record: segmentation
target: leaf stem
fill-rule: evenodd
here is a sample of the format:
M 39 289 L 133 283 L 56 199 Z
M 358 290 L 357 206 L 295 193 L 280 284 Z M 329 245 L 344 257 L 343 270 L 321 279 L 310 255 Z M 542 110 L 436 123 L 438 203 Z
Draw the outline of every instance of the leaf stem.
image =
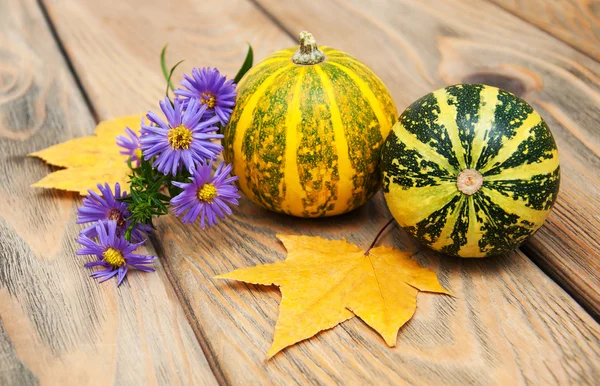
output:
M 365 252 L 365 256 L 368 256 L 370 251 L 375 245 L 379 238 L 388 226 L 393 223 L 395 219 L 393 218 L 391 218 L 380 230 L 375 237 L 373 241 L 370 245 Z
M 171 79 L 173 74 L 175 70 L 180 64 L 184 62 L 184 60 L 182 60 L 180 61 L 172 67 L 168 75 L 167 80 L 167 84 L 165 93 L 166 97 L 170 100 L 169 93 L 169 89 L 171 89 L 174 93 L 174 88 L 171 82 Z M 171 101 L 172 106 L 173 104 L 173 102 Z
M 160 59 L 162 72 L 164 77 L 172 91 L 174 91 L 174 88 L 169 78 L 169 74 L 167 69 L 165 56 L 168 44 L 167 45 L 166 43 L 161 52 Z
M 239 70 L 234 79 L 234 83 L 238 85 L 239 82 L 246 73 L 252 66 L 253 64 L 253 51 L 252 47 L 248 42 L 248 49 L 246 57 L 243 63 L 241 68 Z
M 132 222 L 129 227 L 128 227 L 124 236 L 124 237 L 127 241 L 131 241 L 131 236 L 134 226 L 135 228 L 136 222 Z

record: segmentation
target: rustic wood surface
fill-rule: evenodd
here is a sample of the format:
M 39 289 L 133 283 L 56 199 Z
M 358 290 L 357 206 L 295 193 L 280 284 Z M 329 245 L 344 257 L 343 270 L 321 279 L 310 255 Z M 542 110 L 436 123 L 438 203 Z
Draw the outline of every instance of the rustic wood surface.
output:
M 558 1 L 538 0 L 491 0 L 499 6 L 533 24 L 543 30 L 596 59 L 600 61 L 600 2 L 592 0 L 562 0 Z
M 328 44 L 356 55 L 373 69 L 387 84 L 400 110 L 431 90 L 458 83 L 485 83 L 509 90 L 524 98 L 535 107 L 551 128 L 558 145 L 561 164 L 561 184 L 559 198 L 544 227 L 526 243 L 523 249 L 543 268 L 587 308 L 596 318 L 600 317 L 600 210 L 600 131 L 597 123 L 600 116 L 600 64 L 514 16 L 487 2 L 459 1 L 447 2 L 441 1 L 381 0 L 371 7 L 364 6 L 362 0 L 323 0 L 316 3 L 309 0 L 302 0 L 286 3 L 276 0 L 259 0 L 260 5 L 288 31 L 309 30 L 318 38 L 326 35 Z
M 81 226 L 75 225 L 76 210 L 81 201 L 73 194 L 32 189 L 28 186 L 52 170 L 38 160 L 26 157 L 29 153 L 71 138 L 91 134 L 95 124 L 36 2 L 32 0 L 0 0 L 0 312 L 0 385 L 129 384 L 217 384 L 176 296 L 159 263 L 158 274 L 146 275 L 135 273 L 118 291 L 114 283 L 99 286 L 82 266 L 89 258 L 74 255 L 78 247 L 74 241 Z M 151 246 L 147 253 L 155 253 Z
M 250 1 L 202 2 L 180 0 L 155 4 L 144 2 L 42 0 L 43 4 L 99 120 L 154 108 L 165 89 L 156 55 L 167 41 L 172 62 L 185 57 L 184 72 L 195 66 L 213 65 L 233 75 L 244 57 L 246 40 L 254 46 L 257 60 L 280 48 L 295 44 L 292 35 L 309 28 L 321 43 L 349 51 L 374 69 L 390 88 L 400 110 L 422 94 L 448 84 L 468 81 L 492 83 L 521 94 L 538 108 L 557 136 L 563 168 L 563 182 L 560 199 L 548 223 L 525 248 L 561 285 L 569 289 L 592 313 L 598 310 L 598 177 L 599 135 L 593 124 L 598 118 L 598 64 L 522 20 L 486 2 L 404 2 L 380 1 L 367 5 L 360 1 Z M 214 373 L 204 380 L 241 384 L 296 383 L 349 384 L 594 384 L 600 376 L 600 326 L 560 286 L 544 273 L 520 250 L 495 259 L 472 261 L 453 259 L 422 250 L 399 228 L 390 229 L 381 243 L 416 252 L 420 262 L 438 272 L 441 280 L 457 298 L 419 294 L 417 314 L 399 333 L 398 347 L 390 350 L 374 332 L 356 318 L 286 350 L 268 362 L 263 361 L 272 337 L 280 295 L 276 288 L 215 281 L 212 276 L 237 268 L 282 260 L 286 253 L 274 234 L 289 233 L 348 239 L 365 248 L 389 215 L 380 195 L 358 211 L 332 219 L 300 220 L 270 213 L 244 200 L 231 219 L 208 231 L 183 225 L 171 215 L 160 220 L 152 241 L 161 260 L 158 275 L 134 275 L 118 292 L 110 285 L 97 286 L 75 265 L 73 211 L 78 202 L 60 200 L 69 210 L 57 232 L 72 236 L 56 258 L 72 262 L 64 285 L 74 282 L 120 306 L 118 313 L 135 310 L 139 319 L 158 306 L 161 289 L 173 300 L 169 282 L 184 308 L 197 340 L 184 342 L 192 347 L 201 346 Z M 19 181 L 19 197 L 40 196 L 25 187 L 47 170 L 21 157 L 32 149 L 0 144 L 22 158 L 14 160 L 9 176 L 27 167 L 28 181 Z M 196 380 L 204 366 L 202 356 L 183 359 L 182 348 L 168 350 L 169 357 L 152 357 L 143 364 L 156 368 L 164 361 L 186 364 L 199 373 L 170 379 Z M 152 341 L 183 340 L 169 335 L 168 326 L 187 335 L 189 328 L 174 310 L 177 321 L 145 326 L 144 334 L 157 334 Z M 15 350 L 0 358 L 0 370 L 7 368 L 13 382 L 27 371 L 18 366 L 23 355 Z M 80 132 L 49 132 L 42 146 L 91 131 L 92 124 L 80 96 L 77 100 L 90 127 Z M 135 286 L 153 290 L 152 304 L 128 304 Z M 21 323 L 21 318 L 0 310 L 4 338 L 7 324 Z M 25 40 L 38 36 L 9 25 L 3 26 Z M 56 211 L 58 194 L 47 193 L 54 201 L 43 203 L 43 210 Z M 136 334 L 140 325 L 120 325 L 119 334 Z M 37 350 L 40 343 L 24 335 L 22 344 Z M 88 313 L 111 314 L 95 305 L 85 306 Z M 63 350 L 69 355 L 82 349 L 76 341 Z M 28 302 L 8 293 L 11 302 L 20 307 Z M 69 358 L 48 354 L 49 358 L 69 365 Z M 8 254 L 14 261 L 21 253 L 9 245 Z M 16 118 L 9 127 L 19 127 L 26 117 Z M 64 303 L 85 301 L 72 294 Z M 41 374 L 47 372 L 44 362 L 36 362 Z M 136 381 L 128 371 L 122 381 Z M 121 363 L 107 353 L 106 362 Z M 43 382 L 52 384 L 53 377 L 42 377 Z M 0 347 L 13 347 L 3 338 Z M 54 46 L 37 42 L 49 51 Z M 169 378 L 157 377 L 158 384 Z
M 420 295 L 420 310 L 400 336 L 399 349 L 388 350 L 374 333 L 356 319 L 315 339 L 289 349 L 269 363 L 263 362 L 277 315 L 278 292 L 240 284 L 230 285 L 214 281 L 211 276 L 236 268 L 283 259 L 284 251 L 273 236 L 278 232 L 344 237 L 364 246 L 388 216 L 380 198 L 361 211 L 334 220 L 300 221 L 267 213 L 244 200 L 233 219 L 207 232 L 183 226 L 172 216 L 161 221 L 154 242 L 176 288 L 190 314 L 190 320 L 219 379 L 234 383 L 246 381 L 248 372 L 256 373 L 255 382 L 327 381 L 338 382 L 364 381 L 368 374 L 376 374 L 383 381 L 462 383 L 487 375 L 499 383 L 581 381 L 591 382 L 598 373 L 598 364 L 579 360 L 598 355 L 598 325 L 520 252 L 485 262 L 440 261 L 436 254 L 426 253 L 421 257 L 439 271 L 458 297 L 457 301 Z M 337 2 L 305 2 L 283 3 L 274 1 L 259 3 L 270 16 L 292 32 L 307 28 L 318 36 L 328 36 L 326 43 L 350 51 L 369 64 L 387 83 L 400 107 L 433 88 L 475 77 L 500 82 L 528 98 L 554 89 L 540 91 L 540 77 L 549 81 L 557 73 L 564 76 L 562 66 L 545 67 L 529 55 L 520 55 L 504 34 L 525 29 L 529 40 L 522 45 L 536 44 L 540 52 L 559 63 L 578 53 L 507 13 L 491 16 L 466 6 L 445 12 L 427 4 L 393 9 L 396 5 L 369 7 Z M 243 58 L 245 38 L 249 38 L 260 57 L 295 42 L 250 3 L 242 1 L 202 5 L 190 2 L 152 7 L 148 12 L 137 12 L 142 2 L 113 7 L 91 2 L 75 6 L 63 0 L 45 3 L 87 92 L 101 119 L 152 107 L 164 88 L 154 55 L 167 40 L 174 60 L 185 57 L 189 65 L 215 65 L 232 74 Z M 488 24 L 503 25 L 483 35 L 476 31 L 476 26 L 442 22 L 444 14 L 465 11 Z M 173 19 L 181 26 L 211 12 L 219 17 L 186 29 L 173 28 Z M 135 83 L 138 99 L 127 94 L 115 95 L 114 88 L 125 82 Z M 397 229 L 389 241 L 404 249 L 416 247 Z M 592 340 L 564 339 L 556 346 L 556 333 L 569 337 L 579 328 Z M 423 34 L 418 25 L 436 25 L 442 33 Z M 328 367 L 318 370 L 313 358 L 324 360 Z M 570 370 L 572 363 L 584 363 L 579 372 Z M 584 69 L 579 77 L 593 76 L 592 70 Z M 581 60 L 596 72 L 596 62 Z M 580 97 L 591 91 L 572 88 Z M 505 64 L 504 68 L 489 68 L 492 63 Z M 105 80 L 94 75 L 99 72 L 109 74 Z M 439 310 L 433 318 L 426 309 Z M 403 367 L 389 367 L 391 363 L 404 363 Z M 416 334 L 425 327 L 431 334 Z M 530 75 L 524 69 L 537 65 Z M 599 287 L 590 282 L 590 293 Z M 447 357 L 463 358 L 449 363 Z M 400 20 L 387 20 L 400 13 Z M 530 289 L 523 283 L 537 283 Z

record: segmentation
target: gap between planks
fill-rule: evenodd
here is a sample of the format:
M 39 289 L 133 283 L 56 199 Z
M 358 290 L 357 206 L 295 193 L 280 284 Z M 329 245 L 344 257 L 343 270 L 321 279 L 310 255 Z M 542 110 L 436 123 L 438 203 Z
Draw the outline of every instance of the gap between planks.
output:
M 171 286 L 175 292 L 179 302 L 184 310 L 184 313 L 200 346 L 212 372 L 217 382 L 221 385 L 228 385 L 227 379 L 223 367 L 217 362 L 218 357 L 215 352 L 211 349 L 211 346 L 207 344 L 208 340 L 204 332 L 200 327 L 201 323 L 197 319 L 194 313 L 190 311 L 194 308 L 189 302 L 188 298 L 185 297 L 179 284 L 174 278 L 173 271 L 168 259 L 161 259 L 162 265 Z M 149 238 L 158 256 L 164 256 L 165 252 L 161 243 L 157 242 L 152 234 Z
M 45 21 L 49 29 L 51 35 L 58 47 L 60 54 L 64 59 L 69 71 L 73 77 L 77 87 L 82 96 L 85 103 L 90 113 L 96 124 L 100 122 L 99 116 L 89 96 L 82 83 L 78 73 L 75 69 L 71 59 L 68 55 L 66 51 L 63 43 L 59 36 L 54 24 L 49 16 L 48 11 L 42 0 L 36 0 Z

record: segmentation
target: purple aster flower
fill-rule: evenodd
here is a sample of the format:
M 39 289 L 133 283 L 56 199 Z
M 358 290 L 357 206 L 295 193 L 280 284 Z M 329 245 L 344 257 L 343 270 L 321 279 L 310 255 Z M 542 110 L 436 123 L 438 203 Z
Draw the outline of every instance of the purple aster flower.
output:
M 142 124 L 141 149 L 146 160 L 157 157 L 152 166 L 164 174 L 171 174 L 176 175 L 184 165 L 191 173 L 196 163 L 215 159 L 217 154 L 221 152 L 223 148 L 220 144 L 215 143 L 210 140 L 223 138 L 223 135 L 216 134 L 218 118 L 214 117 L 204 121 L 207 106 L 200 103 L 199 99 L 191 99 L 185 111 L 182 99 L 176 98 L 173 106 L 167 98 L 159 103 L 161 108 L 167 119 L 166 123 L 153 112 L 148 112 L 147 117 L 153 125 Z
M 140 147 L 138 134 L 134 131 L 128 127 L 126 127 L 125 132 L 128 136 L 122 135 L 117 136 L 117 145 L 124 149 L 120 151 L 120 154 L 126 155 L 130 157 L 132 163 L 136 163 L 136 167 L 140 166 L 142 154 Z
M 222 219 L 233 212 L 227 204 L 231 204 L 238 205 L 238 200 L 240 196 L 237 189 L 232 183 L 238 179 L 237 176 L 229 177 L 232 167 L 222 162 L 211 177 L 212 163 L 199 164 L 197 169 L 192 172 L 191 183 L 185 183 L 173 181 L 173 185 L 183 189 L 183 192 L 171 199 L 170 202 L 176 215 L 180 216 L 187 211 L 183 217 L 182 222 L 187 223 L 194 222 L 200 216 L 202 229 L 205 229 L 205 218 L 208 222 L 208 226 L 214 226 L 217 222 L 217 217 Z
M 96 229 L 96 223 L 101 222 L 116 221 L 118 235 L 124 234 L 127 228 L 131 225 L 130 221 L 126 220 L 130 215 L 127 204 L 118 200 L 127 196 L 126 192 L 121 192 L 119 183 L 115 183 L 114 193 L 106 182 L 105 185 L 98 184 L 97 186 L 101 193 L 101 195 L 91 190 L 88 191 L 89 195 L 83 199 L 83 203 L 78 209 L 78 215 L 77 224 L 94 223 L 80 232 L 87 237 L 92 238 L 97 236 Z M 148 225 L 139 224 L 132 230 L 132 239 L 136 241 L 140 241 L 144 240 L 151 229 Z
M 84 267 L 89 268 L 97 266 L 105 268 L 94 272 L 90 275 L 102 282 L 108 280 L 116 275 L 118 278 L 118 285 L 121 284 L 130 267 L 147 272 L 153 272 L 154 268 L 151 266 L 156 259 L 156 256 L 143 255 L 132 253 L 144 242 L 136 243 L 131 243 L 124 238 L 117 235 L 117 224 L 115 220 L 96 224 L 96 231 L 99 240 L 96 242 L 87 236 L 82 234 L 76 241 L 83 246 L 77 253 L 77 255 L 95 255 L 98 260 L 84 264 Z
M 175 90 L 175 94 L 184 99 L 185 103 L 194 98 L 199 99 L 203 105 L 207 106 L 210 116 L 216 115 L 221 123 L 224 127 L 228 122 L 235 104 L 236 94 L 236 86 L 232 80 L 227 80 L 225 76 L 222 76 L 218 70 L 210 68 L 193 68 L 191 77 L 186 74 L 181 82 L 182 88 Z

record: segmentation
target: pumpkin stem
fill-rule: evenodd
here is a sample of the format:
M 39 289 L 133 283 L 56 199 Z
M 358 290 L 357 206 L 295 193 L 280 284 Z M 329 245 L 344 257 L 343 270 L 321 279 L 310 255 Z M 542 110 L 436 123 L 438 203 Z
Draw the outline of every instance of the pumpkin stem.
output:
M 324 61 L 325 57 L 324 53 L 319 49 L 314 38 L 312 34 L 306 31 L 300 33 L 299 43 L 300 41 L 300 48 L 296 51 L 292 57 L 292 61 L 296 64 L 301 65 L 312 65 L 317 64 Z
M 369 247 L 367 249 L 364 254 L 365 256 L 369 256 L 370 251 L 375 245 L 381 235 L 388 226 L 393 223 L 395 219 L 393 218 L 391 218 L 380 230 Z
M 468 195 L 472 195 L 478 191 L 482 187 L 483 183 L 483 177 L 481 173 L 474 169 L 465 169 L 458 174 L 457 179 L 457 186 L 458 190 L 464 194 Z

